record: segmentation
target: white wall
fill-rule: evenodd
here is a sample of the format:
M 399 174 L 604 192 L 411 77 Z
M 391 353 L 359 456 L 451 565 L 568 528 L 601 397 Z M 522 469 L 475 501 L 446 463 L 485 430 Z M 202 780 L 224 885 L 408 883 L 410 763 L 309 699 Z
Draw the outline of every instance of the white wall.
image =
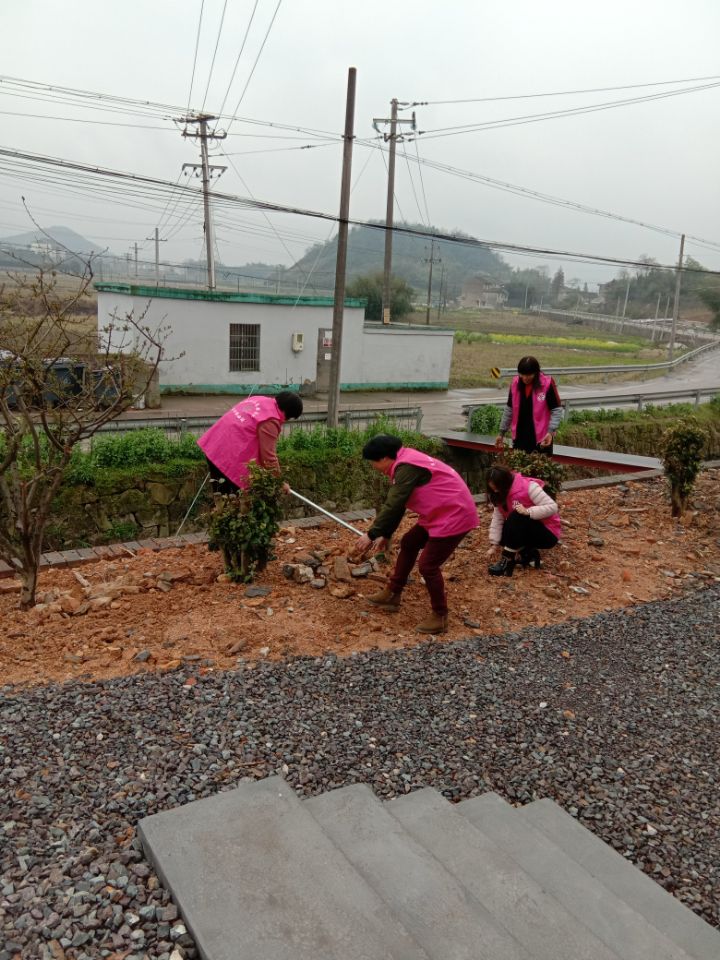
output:
M 104 289 L 98 284 L 98 324 L 101 331 L 114 311 L 121 317 L 132 310 L 136 319 L 145 311 L 143 323 L 153 329 L 164 325 L 169 328 L 165 353 L 178 358 L 160 364 L 160 386 L 164 391 L 176 387 L 202 392 L 241 392 L 252 387 L 288 384 L 298 385 L 316 379 L 318 331 L 332 329 L 332 306 L 314 303 L 293 305 L 291 297 L 285 302 L 241 302 L 231 299 L 186 299 L 181 293 L 171 298 L 154 296 L 153 288 Z M 380 324 L 364 325 L 364 308 L 346 306 L 344 313 L 341 382 L 344 389 L 399 386 L 447 387 L 453 340 L 452 331 L 428 330 L 422 327 L 385 327 Z M 229 372 L 229 323 L 260 324 L 260 371 Z M 291 348 L 292 332 L 304 333 L 304 351 L 295 354 Z

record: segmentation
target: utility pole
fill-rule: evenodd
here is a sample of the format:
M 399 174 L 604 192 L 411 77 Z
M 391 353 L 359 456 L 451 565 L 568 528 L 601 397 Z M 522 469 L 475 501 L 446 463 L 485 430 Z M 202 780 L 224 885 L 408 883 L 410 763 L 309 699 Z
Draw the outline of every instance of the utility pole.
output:
M 155 274 L 156 286 L 159 286 L 159 280 L 160 276 L 159 267 L 160 260 L 159 255 L 159 246 L 160 242 L 166 242 L 166 238 L 159 238 L 159 229 L 157 226 L 154 230 L 154 237 L 148 237 L 145 239 L 149 240 L 153 239 L 155 246 Z
M 227 166 L 218 166 L 209 164 L 207 140 L 224 140 L 228 134 L 224 131 L 208 131 L 208 123 L 218 118 L 205 114 L 199 114 L 195 116 L 188 116 L 181 119 L 185 126 L 182 132 L 182 136 L 200 139 L 201 157 L 201 164 L 183 164 L 182 170 L 189 169 L 193 170 L 196 176 L 200 176 L 202 180 L 204 211 L 204 229 L 206 246 L 207 276 L 208 289 L 212 290 L 216 289 L 214 244 L 212 225 L 210 201 L 210 181 L 214 171 L 219 171 L 218 176 L 227 170 Z M 199 129 L 195 131 L 188 130 L 189 124 L 197 124 Z
M 134 244 L 134 275 L 137 279 L 138 275 L 138 244 L 136 241 Z
M 328 427 L 337 427 L 339 416 L 341 370 L 341 357 L 345 296 L 350 197 L 351 191 L 352 151 L 353 146 L 356 81 L 356 68 L 350 66 L 348 73 L 342 173 L 334 297 L 330 375 L 327 423 Z
M 428 293 L 426 313 L 426 324 L 429 325 L 430 321 L 431 300 L 432 284 L 433 264 L 442 262 L 440 258 L 434 259 L 434 251 L 435 241 L 431 239 L 431 252 L 429 260 L 425 258 L 425 262 L 429 264 L 429 272 Z
M 660 305 L 661 295 L 659 291 L 657 299 L 656 308 L 653 326 L 651 338 L 651 343 L 654 343 L 658 330 L 658 321 Z
M 440 320 L 441 311 L 444 307 L 444 298 L 445 268 L 443 264 L 441 267 L 441 275 L 439 295 L 438 299 L 437 322 L 441 321 Z
M 681 239 L 679 257 L 676 278 L 671 332 L 668 353 L 668 360 L 672 362 L 675 343 L 676 330 L 679 316 L 679 309 L 681 286 L 682 271 L 685 239 L 685 235 L 681 234 Z
M 373 127 L 380 134 L 379 124 L 390 124 L 390 134 L 382 133 L 385 142 L 389 142 L 388 181 L 385 232 L 384 272 L 383 281 L 382 310 L 382 320 L 384 324 L 390 323 L 391 287 L 392 247 L 392 237 L 394 217 L 394 195 L 396 143 L 399 138 L 397 134 L 397 124 L 408 124 L 415 130 L 415 114 L 409 119 L 398 119 L 398 111 L 399 101 L 395 97 L 391 101 L 391 118 L 373 118 Z

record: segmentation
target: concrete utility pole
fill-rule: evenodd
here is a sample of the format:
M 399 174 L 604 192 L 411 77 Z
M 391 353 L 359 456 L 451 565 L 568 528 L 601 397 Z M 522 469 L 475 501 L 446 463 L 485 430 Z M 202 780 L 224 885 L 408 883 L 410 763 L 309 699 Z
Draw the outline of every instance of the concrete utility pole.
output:
M 340 398 L 342 338 L 345 298 L 346 272 L 351 184 L 352 154 L 354 135 L 354 124 L 356 77 L 356 68 L 351 67 L 348 71 L 342 176 L 337 248 L 332 334 L 332 338 L 327 426 L 338 427 Z
M 389 144 L 387 203 L 386 210 L 384 267 L 382 309 L 382 321 L 386 324 L 390 323 L 391 287 L 392 243 L 394 216 L 394 192 L 396 141 L 403 138 L 397 135 L 397 124 L 408 124 L 415 130 L 415 114 L 409 119 L 397 119 L 399 101 L 394 97 L 391 101 L 391 118 L 373 118 L 373 127 L 379 133 L 379 124 L 390 124 L 390 134 L 383 133 L 383 139 Z
M 441 267 L 441 275 L 439 295 L 438 299 L 437 322 L 440 322 L 441 311 L 444 307 L 444 295 L 445 273 L 445 268 L 443 264 Z
M 165 238 L 159 238 L 159 229 L 157 226 L 154 230 L 154 237 L 148 237 L 145 239 L 149 240 L 153 239 L 155 246 L 155 275 L 156 285 L 159 285 L 160 272 L 159 271 L 159 246 L 160 242 L 166 242 Z
M 434 246 L 436 241 L 431 240 L 431 251 L 430 258 L 424 261 L 429 264 L 429 272 L 428 293 L 426 313 L 426 324 L 429 325 L 430 321 L 431 300 L 432 284 L 433 264 L 442 262 L 440 258 L 434 259 Z
M 210 181 L 214 171 L 219 171 L 218 176 L 227 170 L 226 166 L 209 165 L 207 140 L 224 140 L 228 134 L 224 131 L 216 131 L 208 132 L 208 123 L 217 118 L 210 115 L 200 114 L 181 118 L 185 126 L 182 132 L 182 136 L 200 139 L 201 155 L 201 164 L 183 164 L 182 170 L 189 169 L 194 171 L 196 176 L 201 176 L 202 182 L 204 209 L 204 227 L 206 247 L 207 273 L 208 289 L 212 290 L 216 289 L 214 243 L 211 215 L 210 198 Z M 199 129 L 195 131 L 188 131 L 188 124 L 197 124 Z
M 679 315 L 679 309 L 681 285 L 685 238 L 683 233 L 681 239 L 674 298 L 671 332 L 668 353 L 668 360 L 672 362 L 675 343 L 676 331 Z
M 134 244 L 134 274 L 137 279 L 138 276 L 138 245 L 136 241 Z

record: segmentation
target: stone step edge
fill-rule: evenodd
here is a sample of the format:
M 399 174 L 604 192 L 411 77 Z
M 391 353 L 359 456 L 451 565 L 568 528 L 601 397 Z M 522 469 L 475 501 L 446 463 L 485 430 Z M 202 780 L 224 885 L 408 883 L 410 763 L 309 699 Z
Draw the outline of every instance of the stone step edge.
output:
M 53 551 L 42 554 L 40 569 L 72 567 L 101 560 L 135 556 L 139 549 L 161 550 L 208 542 L 208 535 L 205 531 L 165 538 L 153 538 L 116 544 L 62 551 Z M 663 475 L 663 470 L 652 470 L 631 474 L 621 474 L 583 480 L 568 481 L 561 486 L 563 491 L 615 485 L 635 481 L 653 479 Z M 332 521 L 323 517 L 307 517 L 284 521 L 284 525 L 302 528 L 314 528 L 332 523 Z M 373 519 L 376 510 L 366 509 L 337 514 L 339 518 L 349 522 Z M 0 559 L 0 579 L 14 577 L 16 572 L 7 564 Z M 715 469 L 720 467 L 720 459 L 703 463 L 703 469 Z M 473 496 L 474 501 L 480 505 L 486 502 L 485 494 Z

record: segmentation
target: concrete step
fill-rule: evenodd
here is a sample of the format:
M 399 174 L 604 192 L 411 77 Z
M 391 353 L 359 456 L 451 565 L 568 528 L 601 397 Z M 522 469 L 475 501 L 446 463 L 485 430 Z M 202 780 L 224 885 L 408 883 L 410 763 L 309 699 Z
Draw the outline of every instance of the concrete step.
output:
M 542 799 L 517 810 L 522 819 L 540 831 L 596 879 L 612 891 L 638 913 L 696 960 L 718 960 L 720 956 L 720 933 L 708 924 L 614 850 L 549 799 Z
M 433 960 L 529 960 L 532 955 L 495 921 L 487 909 L 425 849 L 409 835 L 367 786 L 359 784 L 323 794 L 305 801 L 305 805 L 321 828 L 383 900 L 389 909 Z
M 373 888 L 354 870 L 287 785 L 277 777 L 261 781 L 240 783 L 235 789 L 141 820 L 139 830 L 145 851 L 175 900 L 204 960 L 427 960 L 431 959 L 390 912 Z
M 505 850 L 519 865 L 612 950 L 625 960 L 689 960 L 689 955 L 597 880 L 497 795 L 492 793 L 461 802 L 456 809 Z
M 433 789 L 424 789 L 388 802 L 384 806 L 416 841 L 436 857 L 444 866 L 536 960 L 625 960 L 607 946 L 524 871 L 505 851 L 458 812 L 456 808 Z

